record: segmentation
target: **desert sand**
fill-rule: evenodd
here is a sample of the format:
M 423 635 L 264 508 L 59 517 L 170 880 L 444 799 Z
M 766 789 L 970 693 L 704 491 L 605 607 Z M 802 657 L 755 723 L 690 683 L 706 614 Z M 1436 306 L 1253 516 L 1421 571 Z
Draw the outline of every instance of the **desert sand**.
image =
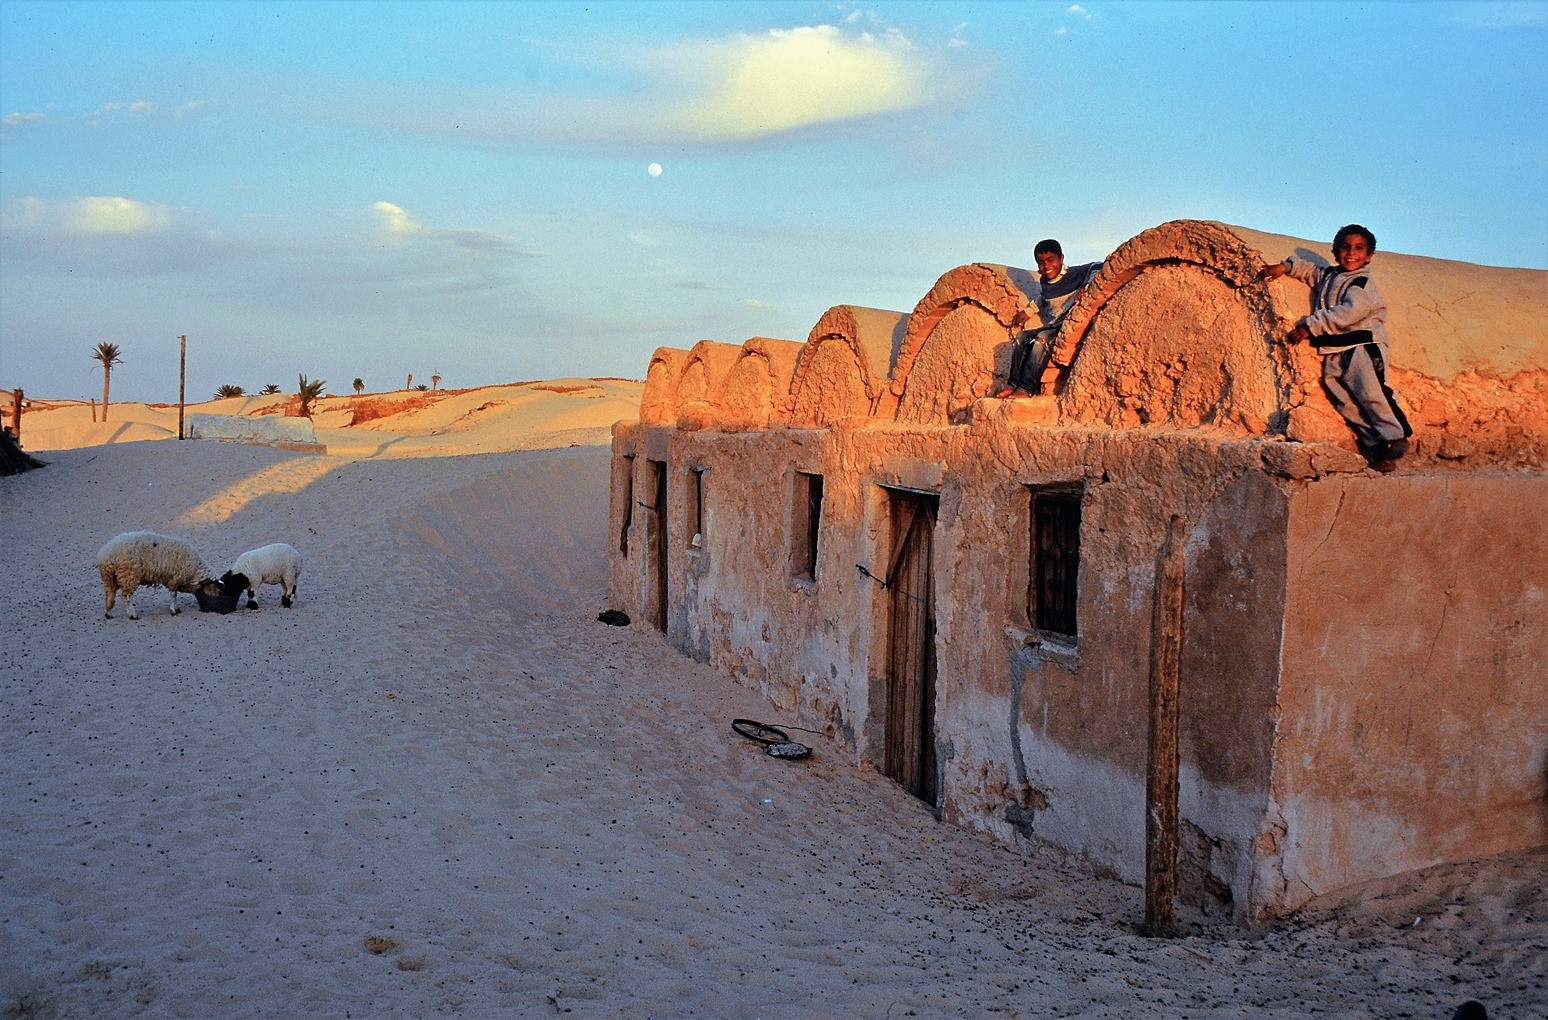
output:
M 652 631 L 604 625 L 609 424 L 637 414 L 640 383 L 567 380 L 453 394 L 349 428 L 349 398 L 329 398 L 314 420 L 324 454 L 176 437 L 176 408 L 113 405 L 109 424 L 92 424 L 85 405 L 36 401 L 24 419 L 23 445 L 49 466 L 0 480 L 0 560 L 6 571 L 0 662 L 0 1016 L 13 1017 L 835 1017 L 1445 1017 L 1471 997 L 1502 1018 L 1548 1016 L 1548 851 L 1445 866 L 1346 891 L 1253 932 L 1184 911 L 1184 935 L 1160 941 L 1138 935 L 1143 892 L 1039 848 L 1020 853 L 948 824 L 820 733 L 792 732 L 815 749 L 806 761 L 777 760 L 729 729 L 734 717 L 803 726 L 737 683 L 673 651 Z M 94 554 L 113 534 L 145 527 L 189 539 L 217 575 L 247 548 L 288 541 L 306 557 L 295 608 L 281 609 L 277 587 L 261 588 L 259 611 L 169 614 L 164 590 L 141 589 L 138 620 L 104 619 Z M 278 398 L 231 398 L 192 410 L 249 414 Z

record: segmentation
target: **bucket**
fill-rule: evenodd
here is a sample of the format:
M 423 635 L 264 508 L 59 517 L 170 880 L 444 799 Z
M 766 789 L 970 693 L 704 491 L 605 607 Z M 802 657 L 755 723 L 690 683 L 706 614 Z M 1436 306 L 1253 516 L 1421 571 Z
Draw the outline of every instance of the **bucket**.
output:
M 197 587 L 194 593 L 201 612 L 229 613 L 236 609 L 241 595 L 240 591 L 230 594 L 223 594 L 218 583 L 212 582 Z

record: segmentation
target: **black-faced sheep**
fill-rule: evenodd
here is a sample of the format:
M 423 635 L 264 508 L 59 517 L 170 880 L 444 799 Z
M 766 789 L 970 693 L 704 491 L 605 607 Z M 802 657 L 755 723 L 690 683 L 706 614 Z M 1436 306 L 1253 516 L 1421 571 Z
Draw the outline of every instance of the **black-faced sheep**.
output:
M 220 580 L 226 593 L 237 593 L 245 589 L 248 595 L 247 608 L 257 609 L 256 590 L 262 584 L 277 584 L 282 586 L 281 606 L 291 607 L 302 567 L 302 558 L 295 548 L 283 543 L 275 543 L 242 554 Z
M 148 531 L 119 534 L 100 549 L 97 562 L 105 593 L 104 617 L 109 619 L 117 596 L 121 593 L 130 619 L 139 619 L 131 598 L 137 587 L 158 585 L 165 586 L 171 594 L 171 614 L 178 614 L 177 594 L 192 593 L 209 577 L 202 558 L 188 543 L 176 538 Z

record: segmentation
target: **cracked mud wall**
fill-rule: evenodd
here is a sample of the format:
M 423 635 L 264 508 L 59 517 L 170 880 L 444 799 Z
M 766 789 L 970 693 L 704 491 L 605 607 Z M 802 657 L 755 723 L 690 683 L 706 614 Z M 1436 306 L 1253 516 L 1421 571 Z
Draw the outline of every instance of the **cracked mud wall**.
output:
M 1145 426 L 1202 427 L 1233 435 L 1260 435 L 1283 430 L 1285 423 L 1279 413 L 1287 385 L 1273 360 L 1267 325 L 1233 287 L 1214 273 L 1196 266 L 1170 264 L 1157 266 L 1132 280 L 1102 308 L 1090 327 L 1070 371 L 1061 400 L 1061 421 L 1073 424 L 1101 424 L 1120 429 Z
M 744 342 L 740 354 L 723 381 L 720 394 L 715 402 L 718 413 L 716 426 L 728 430 L 755 430 L 789 423 L 791 385 L 795 364 L 804 345 L 793 341 L 756 337 Z
M 996 378 L 1003 379 L 1009 365 L 1011 343 L 1006 325 L 975 303 L 963 303 L 940 318 L 911 361 L 895 413 L 897 421 L 910 424 L 956 424 L 964 422 L 974 402 L 996 390 Z
M 701 340 L 692 348 L 683 364 L 682 372 L 676 387 L 677 422 L 681 427 L 691 429 L 713 427 L 723 416 L 724 381 L 742 354 L 742 348 L 738 345 L 709 340 Z
M 688 351 L 662 346 L 655 351 L 648 365 L 641 404 L 639 421 L 646 424 L 672 423 L 676 421 L 679 409 L 678 386 L 689 355 Z
M 908 320 L 906 313 L 840 304 L 828 310 L 813 327 L 793 373 L 789 425 L 798 428 L 822 428 L 844 421 L 871 417 L 883 397 Z
M 909 424 L 959 424 L 965 421 L 972 403 L 995 392 L 1008 374 L 1013 336 L 1010 325 L 1018 312 L 1027 312 L 1037 322 L 1035 273 L 1000 265 L 977 263 L 954 268 L 941 277 L 910 314 L 886 395 L 876 413 Z

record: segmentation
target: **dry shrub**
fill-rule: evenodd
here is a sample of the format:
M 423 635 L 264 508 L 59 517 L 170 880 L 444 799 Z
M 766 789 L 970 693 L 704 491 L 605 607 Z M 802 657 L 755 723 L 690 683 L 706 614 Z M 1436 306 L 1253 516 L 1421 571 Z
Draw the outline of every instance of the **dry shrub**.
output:
M 560 394 L 565 394 L 596 391 L 600 388 L 592 384 L 571 385 L 539 384 L 530 387 L 534 390 L 554 392 Z
M 358 425 L 397 414 L 419 409 L 431 405 L 436 399 L 426 396 L 403 399 L 358 398 L 351 402 L 350 409 L 354 412 L 349 426 Z
M 382 954 L 397 948 L 399 944 L 391 938 L 380 936 L 369 936 L 364 939 L 365 947 L 374 954 Z

